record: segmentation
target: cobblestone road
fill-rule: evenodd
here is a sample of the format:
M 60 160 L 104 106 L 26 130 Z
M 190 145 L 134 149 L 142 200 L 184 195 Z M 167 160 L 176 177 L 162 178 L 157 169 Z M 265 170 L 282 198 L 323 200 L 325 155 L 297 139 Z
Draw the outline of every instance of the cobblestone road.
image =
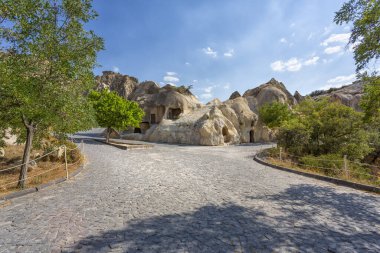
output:
M 16 199 L 0 208 L 0 252 L 232 252 L 380 252 L 380 196 L 342 187 L 265 167 L 254 162 L 251 157 L 261 146 L 200 147 L 169 145 L 156 145 L 154 149 L 126 151 L 92 141 L 86 141 L 85 150 L 89 163 L 83 172 L 68 182 Z

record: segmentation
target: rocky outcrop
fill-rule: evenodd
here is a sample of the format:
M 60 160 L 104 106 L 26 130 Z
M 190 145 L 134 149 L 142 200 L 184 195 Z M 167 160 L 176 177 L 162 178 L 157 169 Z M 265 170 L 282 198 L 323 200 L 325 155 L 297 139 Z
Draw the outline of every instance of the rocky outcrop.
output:
M 241 94 L 237 91 L 236 91 L 232 93 L 229 98 L 230 100 L 233 99 L 238 98 L 236 97 L 241 97 Z
M 98 83 L 98 89 L 108 88 L 122 94 L 126 98 L 138 102 L 145 112 L 145 116 L 139 128 L 130 129 L 123 132 L 123 136 L 128 139 L 141 140 L 156 142 L 176 143 L 200 145 L 221 145 L 265 141 L 273 141 L 274 133 L 260 122 L 257 115 L 257 111 L 263 104 L 278 101 L 292 105 L 297 103 L 296 99 L 288 92 L 283 84 L 273 79 L 267 83 L 245 92 L 242 97 L 237 91 L 231 95 L 229 100 L 222 102 L 218 99 L 214 99 L 205 105 L 201 104 L 186 86 L 177 87 L 168 84 L 162 87 L 152 81 L 146 81 L 139 84 L 126 85 L 131 83 L 119 80 L 129 80 L 130 77 L 110 72 L 103 72 L 107 77 L 97 77 Z M 129 89 L 124 89 L 127 85 Z
M 233 144 L 240 143 L 239 135 L 231 121 L 224 116 L 221 110 L 218 109 L 217 106 L 206 106 L 197 110 L 192 113 L 187 114 L 175 121 L 169 120 L 163 120 L 159 125 L 155 126 L 152 130 L 148 130 L 143 139 L 149 141 L 157 142 L 178 143 L 186 144 L 209 145 L 216 146 L 214 145 Z
M 98 90 L 104 89 L 106 88 L 113 91 L 116 91 L 118 94 L 126 99 L 130 99 L 131 94 L 133 93 L 136 88 L 138 84 L 138 82 L 137 78 L 131 76 L 119 74 L 112 71 L 103 71 L 103 75 L 102 76 L 98 76 L 96 77 L 97 87 Z
M 305 99 L 305 97 L 301 95 L 297 90 L 294 95 L 293 95 L 295 99 L 297 102 L 298 103 L 299 103 Z
M 243 95 L 247 100 L 250 108 L 253 112 L 257 113 L 260 107 L 267 103 L 270 103 L 275 101 L 292 105 L 298 104 L 296 100 L 290 93 L 286 88 L 283 83 L 279 82 L 273 78 L 270 81 L 257 87 L 253 89 L 247 90 Z
M 363 86 L 362 82 L 358 81 L 355 82 L 349 85 L 344 86 L 340 88 L 333 88 L 329 90 L 325 91 L 316 91 L 310 94 L 311 97 L 315 99 L 328 98 L 332 101 L 339 101 L 343 104 L 347 106 L 349 106 L 355 109 L 356 110 L 360 111 L 360 101 L 363 95 Z

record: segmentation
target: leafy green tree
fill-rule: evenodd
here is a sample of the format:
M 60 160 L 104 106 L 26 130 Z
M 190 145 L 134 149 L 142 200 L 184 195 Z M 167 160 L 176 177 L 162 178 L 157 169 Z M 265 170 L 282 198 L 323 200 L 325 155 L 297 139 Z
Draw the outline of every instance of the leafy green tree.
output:
M 295 107 L 295 117 L 283 122 L 279 129 L 278 140 L 279 145 L 283 147 L 291 153 L 299 156 L 306 155 L 311 155 L 318 156 L 328 154 L 333 154 L 346 155 L 352 159 L 361 159 L 371 151 L 369 144 L 369 136 L 364 127 L 362 119 L 363 114 L 354 110 L 353 108 L 346 106 L 338 102 L 331 102 L 326 99 L 315 101 L 311 99 L 306 99 Z
M 349 43 L 353 46 L 354 53 L 354 57 L 358 71 L 367 67 L 370 61 L 379 59 L 380 55 L 380 45 L 379 41 L 380 35 L 380 1 L 376 0 L 350 0 L 344 4 L 338 12 L 336 12 L 334 20 L 337 24 L 341 25 L 345 23 L 352 23 L 353 25 L 351 32 Z
M 371 62 L 374 61 L 372 73 L 368 74 L 360 74 L 365 85 L 364 94 L 361 105 L 366 115 L 367 120 L 379 119 L 380 101 L 380 79 L 378 75 L 378 64 L 376 64 L 380 56 L 380 1 L 376 0 L 350 0 L 344 4 L 336 14 L 334 20 L 337 24 L 341 25 L 345 23 L 352 23 L 352 28 L 349 43 L 354 48 L 354 57 L 356 64 L 357 72 L 367 69 Z
M 292 113 L 288 105 L 283 103 L 277 102 L 271 102 L 273 103 L 268 103 L 263 105 L 259 110 L 259 117 L 263 122 L 265 124 L 269 127 L 272 128 L 278 127 L 282 124 L 281 123 L 288 120 L 292 117 Z
M 44 136 L 53 133 L 61 135 L 89 128 L 94 119 L 92 115 L 91 106 L 84 95 L 94 84 L 93 68 L 96 63 L 96 53 L 103 48 L 103 41 L 91 31 L 86 31 L 84 24 L 98 16 L 92 8 L 91 0 L 0 0 L 0 122 L 12 128 L 13 133 L 18 135 L 20 143 L 26 141 L 23 159 L 23 165 L 21 169 L 18 186 L 23 188 L 27 177 L 27 166 L 32 145 L 37 145 Z
M 363 110 L 365 113 L 365 119 L 368 121 L 374 120 L 377 121 L 380 119 L 380 77 L 378 76 L 368 77 L 363 79 L 366 84 L 364 90 L 365 95 L 362 97 L 360 105 Z
M 99 126 L 108 128 L 107 129 L 106 141 L 108 144 L 109 140 L 111 131 L 112 128 L 117 129 L 122 129 L 131 126 L 138 127 L 144 115 L 144 111 L 140 108 L 137 102 L 129 101 L 120 96 L 115 92 L 111 92 L 106 89 L 100 92 L 92 91 L 89 96 L 91 100 L 96 113 L 96 118 Z

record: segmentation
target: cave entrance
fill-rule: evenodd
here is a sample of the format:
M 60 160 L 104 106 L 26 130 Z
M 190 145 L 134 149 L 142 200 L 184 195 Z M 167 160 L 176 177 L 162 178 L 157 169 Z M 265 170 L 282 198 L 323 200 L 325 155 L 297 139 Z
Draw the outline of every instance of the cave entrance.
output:
M 222 134 L 224 138 L 224 143 L 229 143 L 231 139 L 229 133 L 228 129 L 225 125 L 222 129 Z
M 254 130 L 252 130 L 249 132 L 250 136 L 250 143 L 254 143 Z
M 168 119 L 175 120 L 179 118 L 179 116 L 182 112 L 183 111 L 179 108 L 169 108 L 168 115 Z
M 156 122 L 156 115 L 155 114 L 151 114 L 150 117 L 150 122 L 151 124 L 155 124 Z

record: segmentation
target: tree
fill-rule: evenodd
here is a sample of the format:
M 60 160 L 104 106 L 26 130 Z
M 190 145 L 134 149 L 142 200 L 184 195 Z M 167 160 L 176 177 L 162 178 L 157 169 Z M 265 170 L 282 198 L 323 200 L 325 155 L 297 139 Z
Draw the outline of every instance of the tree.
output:
M 335 13 L 334 22 L 340 25 L 352 22 L 353 26 L 350 37 L 349 42 L 353 47 L 354 53 L 354 57 L 358 71 L 366 68 L 371 60 L 377 60 L 380 56 L 380 1 L 376 0 L 349 0 L 348 2 L 344 3 L 340 10 Z
M 283 103 L 277 102 L 271 102 L 273 103 L 268 103 L 263 105 L 259 110 L 259 117 L 263 122 L 265 124 L 271 128 L 278 127 L 282 124 L 281 123 L 290 119 L 292 115 L 292 113 L 288 105 Z
M 107 128 L 106 142 L 109 143 L 110 134 L 112 128 L 118 129 L 122 129 L 131 126 L 138 127 L 144 115 L 144 111 L 140 108 L 137 102 L 129 101 L 120 96 L 115 92 L 111 92 L 106 89 L 100 92 L 92 91 L 89 96 L 92 102 L 96 115 L 96 119 L 99 125 L 99 126 Z
M 306 99 L 295 107 L 295 116 L 289 120 L 283 122 L 279 129 L 278 140 L 279 145 L 283 147 L 291 153 L 299 156 L 306 155 L 313 155 L 317 156 L 321 155 L 332 154 L 346 155 L 351 159 L 361 159 L 371 151 L 369 144 L 369 136 L 364 127 L 362 119 L 363 115 L 352 108 L 344 105 L 339 102 L 331 102 L 326 99 L 315 101 L 312 99 Z
M 364 94 L 361 105 L 366 115 L 366 119 L 370 120 L 374 118 L 379 118 L 380 102 L 380 79 L 377 72 L 376 63 L 380 56 L 380 1 L 376 0 L 351 0 L 346 2 L 336 14 L 334 20 L 339 25 L 352 22 L 353 28 L 352 27 L 349 43 L 353 46 L 354 52 L 354 57 L 358 73 L 368 68 L 369 63 L 374 60 L 374 70 L 371 74 L 361 73 L 362 79 L 365 85 Z
M 96 36 L 93 31 L 84 30 L 84 24 L 95 18 L 97 14 L 92 9 L 91 0 L 0 0 L 0 123 L 6 123 L 18 137 L 20 142 L 26 141 L 18 187 L 24 188 L 27 175 L 27 169 L 32 145 L 38 145 L 41 138 L 52 133 L 59 135 L 70 133 L 89 128 L 94 121 L 91 106 L 84 95 L 88 90 L 94 86 L 94 79 L 92 71 L 96 63 L 96 53 L 103 48 L 103 40 Z

